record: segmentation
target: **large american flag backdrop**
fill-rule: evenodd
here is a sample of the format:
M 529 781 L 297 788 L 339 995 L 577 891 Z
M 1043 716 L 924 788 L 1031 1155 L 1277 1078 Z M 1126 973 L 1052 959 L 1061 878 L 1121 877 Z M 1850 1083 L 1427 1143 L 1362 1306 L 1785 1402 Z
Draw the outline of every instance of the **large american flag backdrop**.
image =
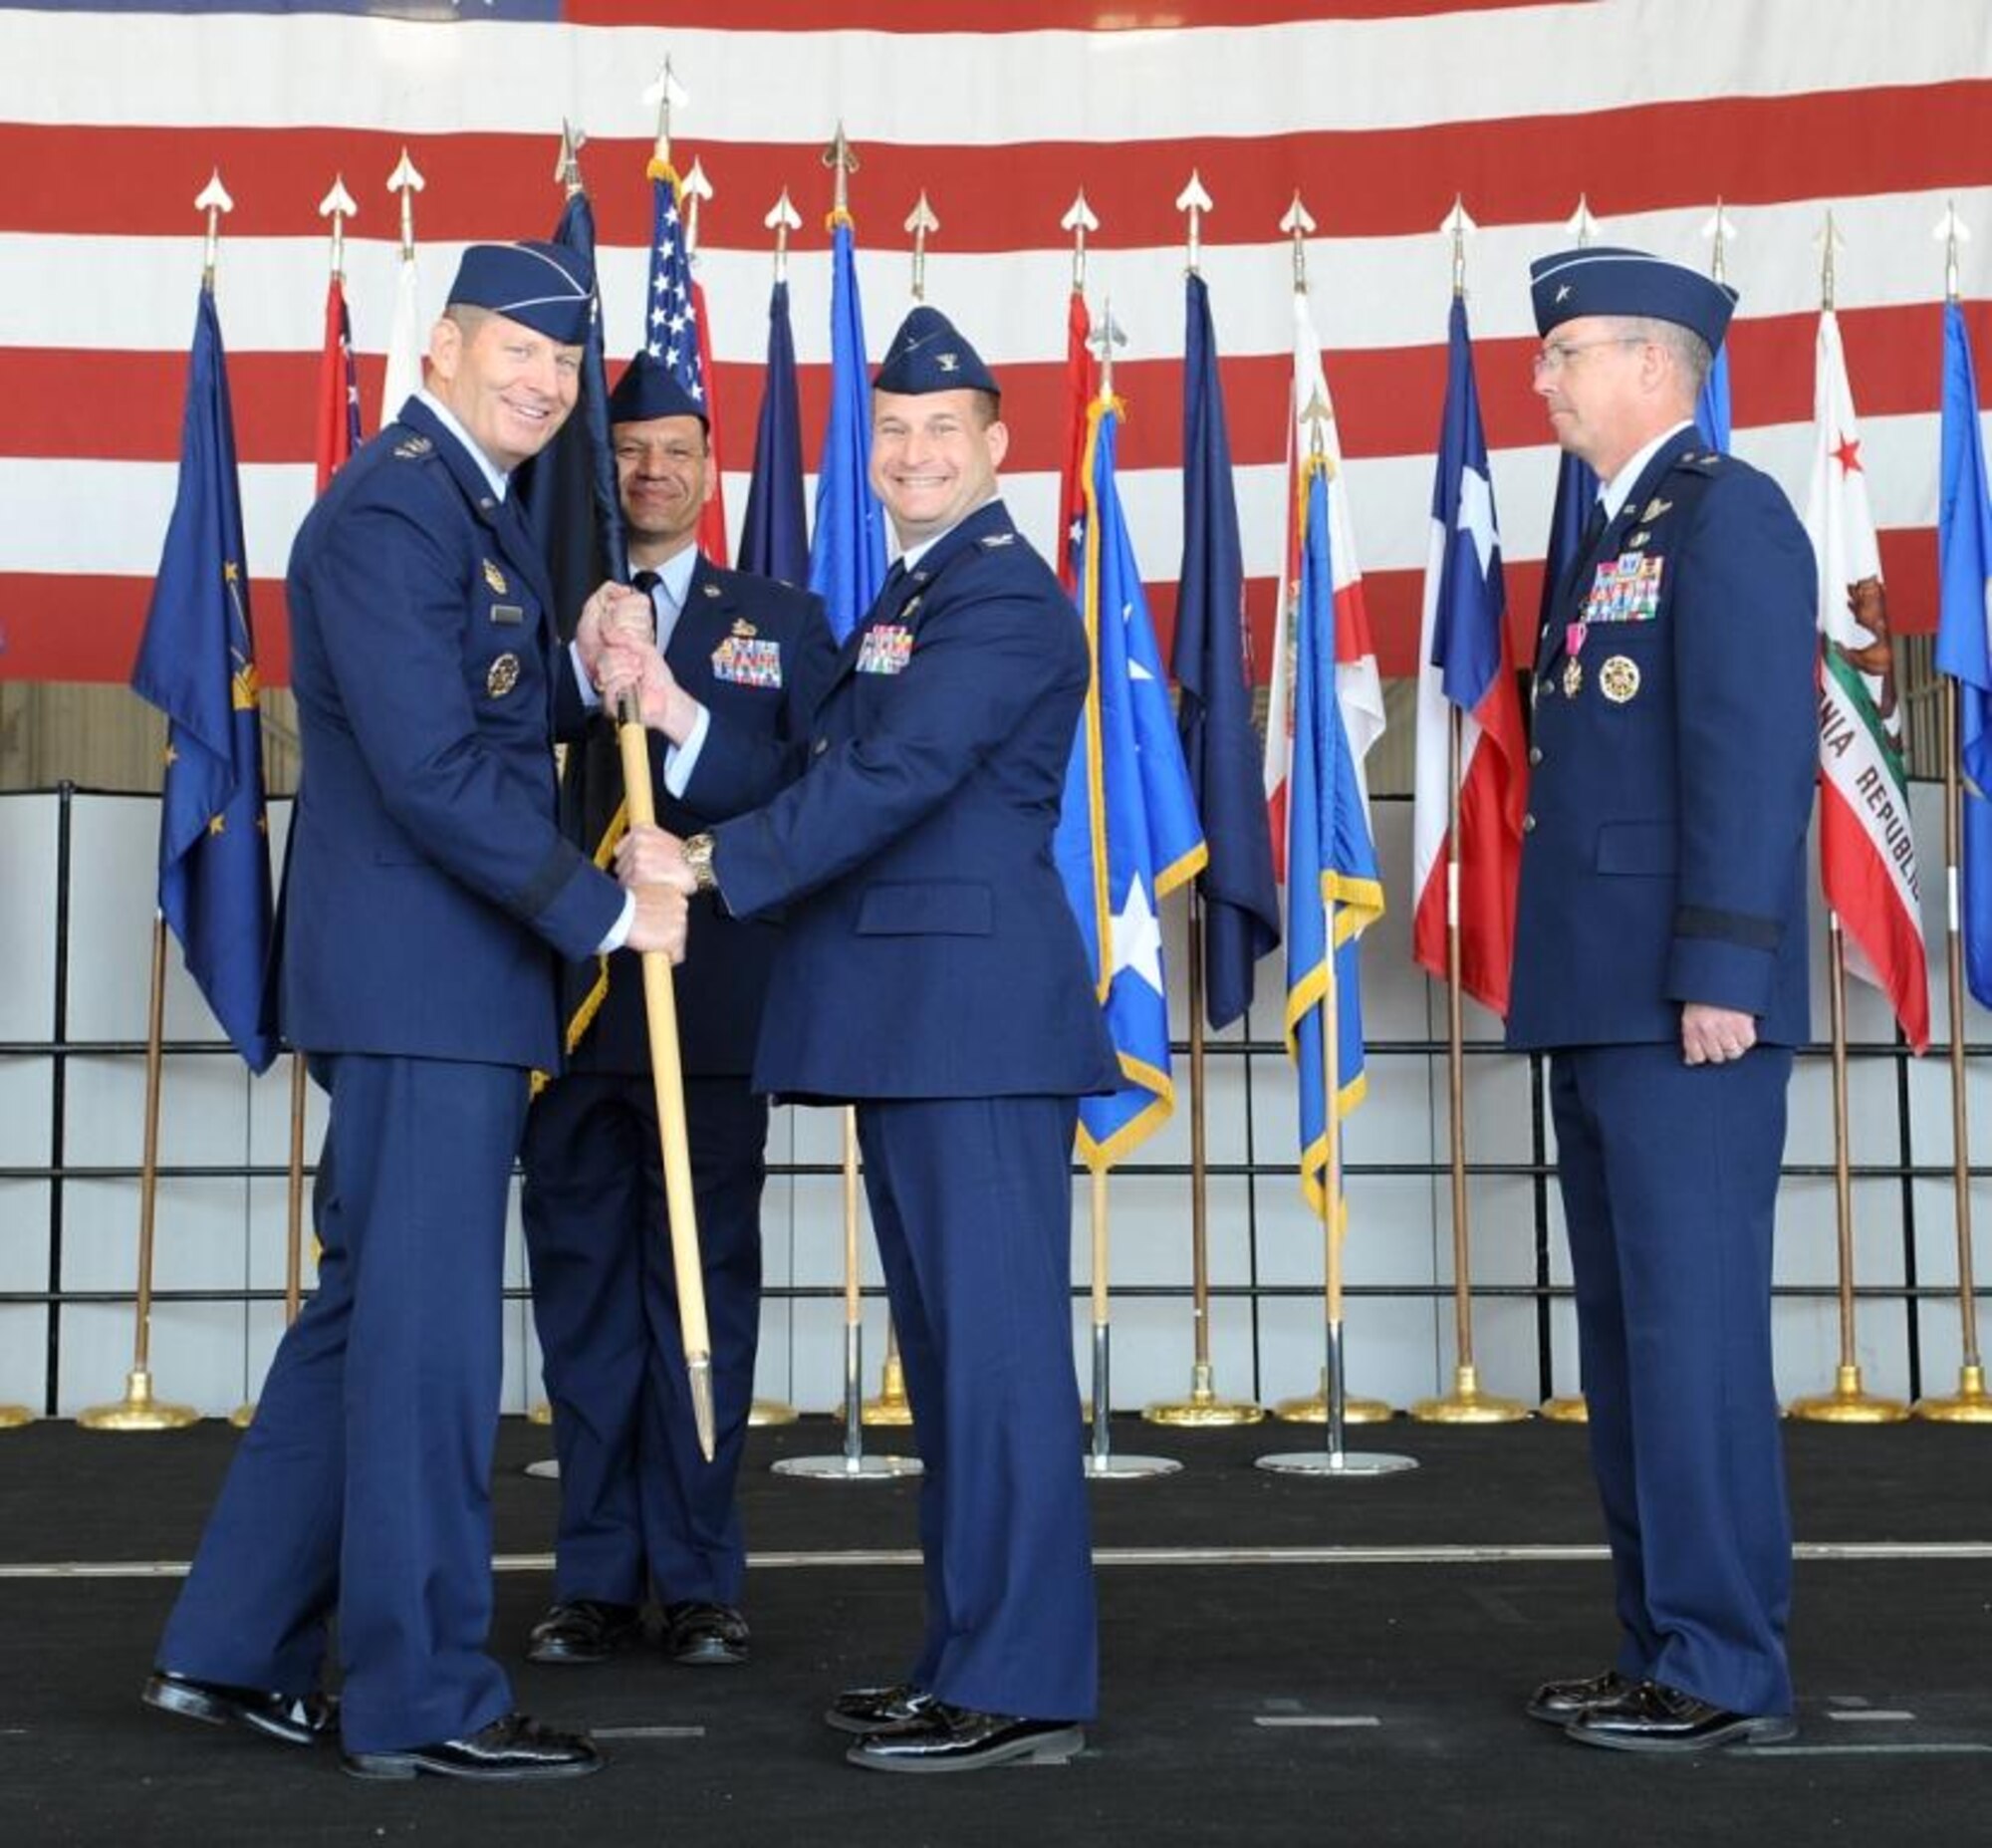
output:
M 909 300 L 906 216 L 923 189 L 941 223 L 927 245 L 926 298 L 955 315 L 1003 377 L 1012 435 L 1007 489 L 1025 529 L 1054 550 L 1070 246 L 1059 222 L 1082 186 L 1095 212 L 1087 286 L 1130 336 L 1115 376 L 1127 407 L 1120 483 L 1166 652 L 1179 547 L 1183 221 L 1172 205 L 1194 168 L 1215 204 L 1200 226 L 1226 381 L 1258 677 L 1264 679 L 1283 540 L 1293 262 L 1280 222 L 1298 188 L 1319 227 L 1306 251 L 1373 621 L 1386 671 L 1413 670 L 1453 255 L 1438 226 L 1458 194 L 1477 223 L 1465 268 L 1515 624 L 1531 624 L 1557 462 L 1529 385 L 1528 258 L 1561 242 L 1582 192 L 1610 240 L 1707 264 L 1703 230 L 1719 195 L 1737 229 L 1726 270 L 1743 295 L 1731 342 L 1737 449 L 1805 498 L 1824 218 L 1835 213 L 1837 301 L 1896 627 L 1933 625 L 1943 248 L 1930 235 L 1949 200 L 1979 237 L 1964 249 L 1960 284 L 1977 351 L 1992 352 L 1992 11 L 1986 0 L 1609 0 L 1547 5 L 1501 0 L 112 0 L 0 11 L 0 675 L 117 681 L 127 674 L 170 507 L 203 228 L 191 201 L 217 167 L 237 206 L 224 225 L 217 286 L 238 420 L 242 497 L 266 679 L 286 677 L 280 576 L 313 489 L 314 406 L 329 246 L 316 206 L 339 174 L 362 206 L 347 235 L 348 289 L 371 434 L 399 257 L 399 216 L 385 183 L 405 144 L 427 181 L 415 205 L 423 308 L 433 314 L 465 240 L 547 234 L 561 203 L 552 175 L 563 118 L 586 129 L 612 358 L 640 340 L 654 110 L 640 96 L 667 58 L 690 97 L 672 123 L 678 171 L 698 158 L 713 187 L 700 235 L 729 509 L 745 507 L 772 268 L 764 215 L 786 186 L 804 217 L 789 254 L 806 442 L 814 458 L 828 401 L 829 174 L 820 153 L 841 120 L 863 163 L 850 185 L 873 358 Z

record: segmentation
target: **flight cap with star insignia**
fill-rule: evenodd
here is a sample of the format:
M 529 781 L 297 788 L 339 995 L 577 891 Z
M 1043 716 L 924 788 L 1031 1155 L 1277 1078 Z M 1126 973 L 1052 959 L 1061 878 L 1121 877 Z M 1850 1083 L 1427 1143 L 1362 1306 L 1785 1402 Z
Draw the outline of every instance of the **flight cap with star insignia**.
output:
M 708 412 L 681 384 L 669 366 L 646 350 L 640 350 L 623 370 L 608 399 L 608 415 L 612 425 L 676 416 L 694 417 L 709 430 Z
M 979 391 L 1000 396 L 1000 387 L 978 353 L 941 312 L 926 305 L 915 306 L 899 327 L 873 380 L 873 390 L 899 396 L 920 396 L 959 390 Z
M 507 317 L 564 346 L 585 343 L 594 306 L 594 269 L 586 258 L 565 246 L 536 240 L 512 243 L 478 243 L 467 246 L 447 299 L 448 305 L 476 307 Z
M 1587 246 L 1538 258 L 1530 264 L 1532 305 L 1539 334 L 1546 336 L 1566 322 L 1589 316 L 1632 317 L 1660 320 L 1686 327 L 1704 340 L 1712 351 L 1720 347 L 1738 292 L 1696 269 L 1626 247 Z

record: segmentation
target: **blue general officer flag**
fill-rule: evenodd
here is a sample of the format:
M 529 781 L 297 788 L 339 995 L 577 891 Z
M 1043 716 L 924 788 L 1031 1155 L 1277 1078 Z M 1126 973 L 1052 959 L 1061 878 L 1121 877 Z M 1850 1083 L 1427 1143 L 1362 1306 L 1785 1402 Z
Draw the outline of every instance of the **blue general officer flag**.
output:
M 1263 743 L 1253 723 L 1245 648 L 1243 570 L 1233 474 L 1207 286 L 1192 272 L 1186 286 L 1184 536 L 1172 669 L 1180 691 L 1178 724 L 1184 758 L 1210 854 L 1197 886 L 1203 902 L 1207 1019 L 1213 1028 L 1224 1028 L 1245 1013 L 1252 1000 L 1256 962 L 1280 943 L 1280 920 L 1263 775 Z
M 271 881 L 262 768 L 258 689 L 230 402 L 221 336 L 212 293 L 202 287 L 192 348 L 176 497 L 131 681 L 133 690 L 167 715 L 168 737 L 161 803 L 158 904 L 210 1008 L 252 1071 L 263 1072 L 274 1059 L 278 1044 L 264 996 L 272 923 Z
M 1540 604 L 1540 622 L 1544 629 L 1559 618 L 1558 590 L 1576 559 L 1587 523 L 1598 501 L 1599 481 L 1591 466 L 1567 450 L 1561 454 L 1546 552 Z
M 1115 482 L 1119 401 L 1103 396 L 1092 405 L 1084 480 L 1083 614 L 1093 660 L 1092 684 L 1068 771 L 1054 853 L 1095 973 L 1096 989 L 1125 1082 L 1114 1095 L 1080 1100 L 1079 1150 L 1096 1172 L 1104 1172 L 1166 1120 L 1174 1102 L 1158 900 L 1202 869 L 1206 855 L 1145 598 Z
M 753 465 L 738 558 L 739 569 L 800 587 L 809 580 L 810 558 L 806 531 L 797 376 L 787 282 L 775 281 L 770 298 L 767 360 Z
M 1940 603 L 1934 664 L 1957 681 L 1961 711 L 1960 752 L 1963 781 L 1962 919 L 1966 975 L 1972 993 L 1981 1005 L 1992 1007 L 1992 516 L 1971 348 L 1961 306 L 1954 300 L 1945 303 L 1938 533 Z
M 1326 473 L 1321 457 L 1310 459 L 1296 624 L 1294 741 L 1288 811 L 1287 1045 L 1298 1072 L 1301 1187 L 1313 1209 L 1323 1213 L 1331 1136 L 1367 1090 L 1357 939 L 1384 911 L 1384 899 L 1362 788 L 1356 777 L 1336 687 L 1335 610 Z M 1331 929 L 1336 1049 L 1332 1113 L 1324 1032 L 1329 1000 Z M 1339 1223 L 1342 1201 L 1333 1204 Z
M 1730 450 L 1732 427 L 1729 368 L 1726 341 L 1714 354 L 1712 363 L 1698 396 L 1695 420 L 1700 435 L 1710 448 L 1726 453 Z
M 877 598 L 885 573 L 883 513 L 870 483 L 871 428 L 866 349 L 850 218 L 833 213 L 832 378 L 830 413 L 819 467 L 808 588 L 823 598 L 833 633 L 842 644 Z

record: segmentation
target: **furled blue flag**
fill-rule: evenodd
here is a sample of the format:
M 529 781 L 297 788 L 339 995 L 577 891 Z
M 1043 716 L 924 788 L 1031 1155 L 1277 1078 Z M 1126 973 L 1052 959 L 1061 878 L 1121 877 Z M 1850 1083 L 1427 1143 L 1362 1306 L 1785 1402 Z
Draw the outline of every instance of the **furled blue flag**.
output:
M 1561 455 L 1545 557 L 1540 607 L 1540 623 L 1544 629 L 1561 618 L 1558 612 L 1558 591 L 1576 559 L 1587 522 L 1598 503 L 1599 481 L 1593 468 L 1567 450 Z
M 1106 1171 L 1167 1119 L 1174 1101 L 1158 901 L 1202 869 L 1206 854 L 1138 569 L 1118 494 L 1115 457 L 1120 403 L 1103 396 L 1091 407 L 1085 482 L 1082 609 L 1093 660 L 1092 684 L 1071 759 L 1053 851 L 1085 943 L 1098 995 L 1125 1082 L 1115 1095 L 1081 1099 L 1078 1140 L 1081 1153 L 1097 1173 Z
M 272 927 L 272 891 L 264 794 L 258 688 L 231 409 L 221 335 L 212 293 L 202 287 L 192 346 L 176 497 L 131 681 L 132 689 L 168 717 L 161 806 L 158 904 L 208 1004 L 251 1070 L 261 1073 L 272 1063 L 278 1044 L 264 994 Z
M 1992 515 L 1972 354 L 1962 308 L 1953 299 L 1945 304 L 1938 508 L 1939 614 L 1934 658 L 1937 668 L 1957 680 L 1961 710 L 1960 757 L 1964 782 L 1961 915 L 1967 981 L 1978 1003 L 1992 1008 Z
M 1184 373 L 1184 537 L 1171 670 L 1180 690 L 1177 728 L 1210 857 L 1196 884 L 1203 903 L 1205 1011 L 1212 1028 L 1223 1028 L 1243 1015 L 1253 999 L 1255 963 L 1280 942 L 1279 905 L 1263 779 L 1263 741 L 1253 724 L 1246 642 L 1243 570 L 1233 473 L 1207 286 L 1193 271 L 1186 277 L 1186 339 Z
M 810 557 L 806 530 L 797 376 L 787 282 L 775 281 L 770 298 L 767 360 L 751 477 L 738 558 L 739 569 L 800 587 L 809 579 Z
M 1729 370 L 1726 342 L 1714 353 L 1712 364 L 1698 396 L 1695 421 L 1702 438 L 1712 449 L 1725 453 L 1730 450 L 1732 425 Z
M 1325 1212 L 1331 1139 L 1367 1091 L 1358 938 L 1384 911 L 1384 899 L 1364 795 L 1354 769 L 1336 682 L 1335 606 L 1326 472 L 1318 456 L 1309 460 L 1295 633 L 1295 717 L 1288 814 L 1288 880 L 1286 1039 L 1298 1076 L 1300 1169 L 1303 1191 L 1317 1213 Z M 1335 1025 L 1333 1075 L 1328 1068 L 1326 1023 L 1332 1006 Z M 1333 1223 L 1340 1225 L 1344 1201 L 1333 1201 Z
M 511 489 L 519 494 L 529 527 L 540 544 L 555 594 L 557 627 L 563 639 L 571 639 L 584 601 L 605 579 L 625 577 L 622 514 L 610 441 L 603 322 L 598 287 L 584 352 L 582 378 L 578 405 L 548 447 L 517 470 Z M 594 274 L 596 235 L 592 206 L 585 190 L 569 193 L 551 240 L 582 255 Z
M 870 483 L 870 394 L 861 301 L 855 265 L 853 228 L 848 216 L 833 213 L 832 334 L 831 407 L 818 473 L 808 588 L 822 597 L 834 635 L 841 644 L 866 615 L 880 591 L 885 573 L 884 515 Z

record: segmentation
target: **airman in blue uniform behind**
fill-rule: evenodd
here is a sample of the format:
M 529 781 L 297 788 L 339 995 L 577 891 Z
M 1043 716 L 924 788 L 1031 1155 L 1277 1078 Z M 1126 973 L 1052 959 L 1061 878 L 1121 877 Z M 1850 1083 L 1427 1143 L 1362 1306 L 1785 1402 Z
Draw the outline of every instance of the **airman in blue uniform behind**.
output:
M 683 842 L 655 833 L 629 842 L 624 867 L 710 891 L 739 918 L 785 909 L 785 934 L 761 1029 L 755 1084 L 792 1099 L 856 1104 L 868 1188 L 924 1466 L 919 1521 L 926 1574 L 927 1636 L 903 1683 L 846 1691 L 825 1717 L 857 1738 L 848 1756 L 873 1769 L 954 1770 L 1076 1752 L 1097 1701 L 1097 1629 L 1072 1347 L 1071 1165 L 1079 1095 L 1116 1088 L 1118 1073 L 1050 847 L 1090 666 L 1081 626 L 1051 571 L 1019 535 L 999 497 L 997 474 L 1007 443 L 995 381 L 969 343 L 932 308 L 910 315 L 873 382 L 872 477 L 905 553 L 846 645 L 813 728 L 810 769 L 771 803 Z
M 332 1098 L 314 1196 L 320 1284 L 278 1352 L 165 1633 L 143 1699 L 163 1711 L 307 1745 L 337 1728 L 356 1775 L 510 1780 L 584 1774 L 600 1764 L 592 1742 L 514 1713 L 506 1675 L 484 1651 L 492 1600 L 489 1480 L 500 1396 L 502 1258 L 510 1175 L 527 1107 L 529 1069 L 559 1065 L 556 962 L 622 943 L 681 953 L 684 902 L 659 887 L 628 895 L 558 832 L 551 731 L 581 718 L 606 628 L 637 618 L 595 598 L 571 653 L 558 648 L 542 562 L 507 493 L 510 471 L 547 444 L 574 406 L 594 280 L 566 249 L 524 244 L 470 246 L 430 343 L 428 385 L 340 474 L 299 530 L 286 583 L 304 763 L 289 844 L 279 938 L 282 1027 Z M 337 1706 L 319 1691 L 329 1623 L 336 1615 L 344 1680 Z
M 699 1452 L 684 1371 L 639 965 L 626 953 L 581 966 L 571 987 L 570 1069 L 535 1099 L 523 1144 L 523 1215 L 561 1477 L 554 1605 L 534 1628 L 526 1653 L 537 1663 L 590 1664 L 638 1639 L 646 1596 L 657 1598 L 667 1653 L 688 1665 L 743 1663 L 750 1643 L 740 1604 L 746 1555 L 735 1493 L 750 1412 L 760 1317 L 761 1227 L 768 1104 L 748 1083 L 780 926 L 693 904 L 684 977 L 674 984 L 697 1222 L 713 1355 L 716 1454 L 708 1463 Z M 836 656 L 821 602 L 804 591 L 712 566 L 694 546 L 701 513 L 716 487 L 705 412 L 661 362 L 639 352 L 611 394 L 609 412 L 632 582 L 650 598 L 672 686 L 661 738 L 651 739 L 656 807 L 661 826 L 686 836 L 764 801 L 802 771 L 813 711 Z M 607 720 L 568 766 L 620 798 L 623 781 Z M 576 829 L 592 850 L 614 804 L 583 802 Z M 701 765 L 726 765 L 726 799 L 712 800 Z
M 1793 1697 L 1785 1647 L 1792 1565 L 1770 1333 L 1773 1224 L 1794 1049 L 1808 1034 L 1805 845 L 1817 768 L 1815 566 L 1806 534 L 1779 488 L 1753 467 L 1709 449 L 1691 423 L 1698 389 L 1728 324 L 1734 294 L 1695 271 L 1630 250 L 1593 247 L 1541 259 L 1531 267 L 1540 349 L 1534 379 L 1562 447 L 1591 464 L 1604 486 L 1586 543 L 1561 583 L 1535 659 L 1531 792 L 1521 864 L 1508 1044 L 1551 1053 L 1551 1101 L 1575 1284 L 1592 1455 L 1615 1566 L 1621 1641 L 1613 1669 L 1539 1688 L 1526 1711 L 1588 1744 L 1675 1752 L 1791 1735 Z

